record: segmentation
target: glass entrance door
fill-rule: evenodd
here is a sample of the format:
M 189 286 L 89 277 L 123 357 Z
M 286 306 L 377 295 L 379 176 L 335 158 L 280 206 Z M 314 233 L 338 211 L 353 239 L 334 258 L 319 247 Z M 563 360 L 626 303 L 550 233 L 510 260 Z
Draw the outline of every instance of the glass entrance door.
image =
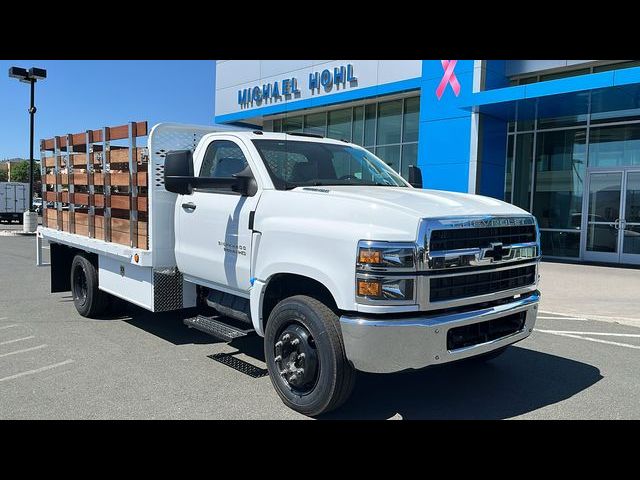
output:
M 622 263 L 640 264 L 640 170 L 629 170 L 625 172 L 623 212 L 620 228 L 622 236 L 621 259 Z
M 584 254 L 584 260 L 610 262 L 619 262 L 619 247 L 620 241 L 619 226 L 621 207 L 623 171 L 603 172 L 589 174 L 588 203 L 586 226 L 586 248 Z
M 588 261 L 597 261 L 619 263 L 633 263 L 640 264 L 640 170 L 626 170 L 590 172 L 588 180 L 588 203 L 586 223 L 586 239 L 583 258 Z

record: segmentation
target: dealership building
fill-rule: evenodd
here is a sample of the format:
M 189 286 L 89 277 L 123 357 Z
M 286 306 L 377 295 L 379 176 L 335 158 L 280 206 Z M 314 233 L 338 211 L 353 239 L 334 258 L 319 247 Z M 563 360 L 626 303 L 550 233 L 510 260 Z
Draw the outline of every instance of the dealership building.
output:
M 276 60 L 220 60 L 216 66 L 215 122 L 251 126 L 269 131 L 308 133 L 347 140 L 367 148 L 406 178 L 411 164 L 421 168 L 424 187 L 480 194 L 506 200 L 535 214 L 541 229 L 543 256 L 553 258 L 640 265 L 640 61 L 618 60 Z

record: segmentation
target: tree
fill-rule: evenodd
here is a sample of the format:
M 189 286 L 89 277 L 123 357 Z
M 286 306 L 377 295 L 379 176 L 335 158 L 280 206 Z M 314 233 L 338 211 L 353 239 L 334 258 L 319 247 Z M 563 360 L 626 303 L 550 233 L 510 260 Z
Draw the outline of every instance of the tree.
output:
M 11 181 L 14 182 L 28 183 L 29 179 L 29 162 L 30 161 L 26 160 L 11 166 Z M 34 162 L 34 185 L 39 181 L 41 176 L 38 162 Z
M 7 171 L 3 169 L 0 169 L 0 182 L 6 182 L 8 178 Z

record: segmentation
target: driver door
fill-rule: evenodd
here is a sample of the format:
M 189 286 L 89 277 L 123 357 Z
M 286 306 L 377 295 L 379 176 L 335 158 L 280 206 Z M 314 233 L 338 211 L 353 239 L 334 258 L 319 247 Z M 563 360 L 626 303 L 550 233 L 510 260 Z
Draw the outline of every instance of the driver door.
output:
M 249 217 L 251 212 L 255 210 L 261 190 L 253 196 L 243 196 L 229 188 L 194 188 L 192 195 L 179 195 L 176 207 L 177 228 L 179 233 L 176 240 L 176 258 L 178 267 L 188 280 L 232 293 L 248 292 L 251 285 L 251 252 L 252 232 L 249 228 Z M 203 159 L 194 165 L 194 172 L 200 177 L 228 178 L 244 169 L 248 164 L 249 155 L 244 146 L 233 137 L 217 137 L 207 146 Z

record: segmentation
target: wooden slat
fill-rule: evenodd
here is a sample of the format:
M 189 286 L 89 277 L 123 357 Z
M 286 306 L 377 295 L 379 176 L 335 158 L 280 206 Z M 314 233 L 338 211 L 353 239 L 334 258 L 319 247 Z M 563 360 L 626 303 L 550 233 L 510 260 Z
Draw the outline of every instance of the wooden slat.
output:
M 122 149 L 114 149 L 110 150 L 110 164 L 119 163 L 128 163 L 128 156 L 129 148 L 124 148 Z M 86 166 L 86 154 L 78 154 L 72 156 L 73 164 L 75 166 Z M 134 148 L 134 158 L 138 163 L 142 162 L 144 150 L 143 148 Z M 97 165 L 102 164 L 101 155 L 95 155 L 101 152 L 91 152 L 92 163 Z M 48 161 L 44 163 L 49 167 L 54 166 L 54 162 L 49 166 Z
M 123 195 L 111 194 L 111 208 L 129 210 L 129 195 Z M 138 211 L 144 212 L 148 211 L 148 197 L 138 197 Z M 96 208 L 104 208 L 104 196 L 101 194 L 95 194 L 94 199 Z
M 130 245 L 129 236 L 129 219 L 111 218 L 112 236 L 112 242 L 124 245 Z M 75 214 L 75 222 L 76 234 L 84 236 L 88 236 L 88 214 L 77 212 Z M 138 221 L 138 242 L 139 248 L 148 249 L 148 223 L 143 221 Z M 104 239 L 104 216 L 95 215 L 95 238 L 102 240 Z M 57 211 L 52 209 L 47 209 L 47 218 L 51 225 L 57 225 Z M 63 231 L 69 231 L 69 211 L 62 211 L 63 225 Z
M 112 195 L 112 208 L 127 210 L 129 209 L 129 197 Z M 75 205 L 88 205 L 88 193 L 75 193 Z M 147 197 L 138 197 L 137 204 L 139 212 L 148 212 L 148 204 Z M 100 194 L 94 194 L 95 208 L 104 208 L 104 196 Z M 46 201 L 56 202 L 56 196 L 55 192 L 46 192 Z M 64 191 L 61 195 L 61 201 L 67 203 L 68 203 L 68 193 Z M 46 211 L 54 211 L 56 210 L 51 208 Z
M 49 223 L 51 225 L 55 225 L 57 221 L 57 210 L 53 209 L 46 209 L 47 219 L 49 221 L 54 222 L 53 224 Z
M 111 172 L 111 186 L 129 186 L 129 172 Z M 87 185 L 87 176 L 85 172 L 80 172 L 76 170 L 73 177 L 74 185 Z M 147 172 L 139 172 L 137 175 L 137 185 L 140 187 L 147 187 Z M 94 173 L 94 185 L 103 185 L 104 182 L 103 173 Z M 55 175 L 51 174 L 45 175 L 45 184 L 56 184 Z M 61 180 L 64 185 L 68 179 L 66 174 L 61 174 L 62 179 Z
M 111 185 L 114 186 L 129 186 L 129 173 L 127 172 L 111 172 L 110 177 Z
M 116 140 L 128 138 L 128 124 L 126 124 L 110 128 L 109 140 Z M 147 121 L 137 122 L 134 125 L 134 136 L 139 137 L 147 135 Z M 85 132 L 72 134 L 72 142 L 74 146 L 82 145 L 86 145 Z M 41 150 L 45 150 L 52 151 L 54 148 L 54 138 L 41 140 Z M 102 142 L 102 129 L 92 131 L 94 142 Z M 61 136 L 59 146 L 62 148 L 66 148 L 66 136 Z
M 77 205 L 88 205 L 89 199 L 89 194 L 87 193 L 74 193 L 74 203 Z
M 111 172 L 110 177 L 112 187 L 113 186 L 129 186 L 129 172 Z M 137 186 L 147 186 L 147 172 L 139 172 L 137 175 Z M 94 176 L 94 185 L 103 185 L 104 181 L 103 174 L 97 172 Z

